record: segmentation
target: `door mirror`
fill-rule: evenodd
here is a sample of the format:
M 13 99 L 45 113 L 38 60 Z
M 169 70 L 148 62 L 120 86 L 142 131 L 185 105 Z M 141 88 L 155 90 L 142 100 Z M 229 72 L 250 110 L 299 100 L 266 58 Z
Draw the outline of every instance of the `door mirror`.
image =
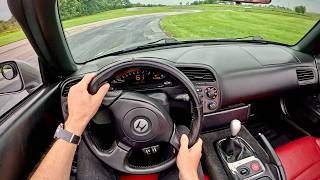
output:
M 235 0 L 233 1 L 237 3 L 236 4 L 246 3 L 261 4 L 270 4 L 272 0 Z
M 6 61 L 8 62 L 4 62 L 0 63 L 0 94 L 10 93 L 22 91 L 24 88 L 24 84 L 17 65 L 14 61 Z
M 1 75 L 7 80 L 11 80 L 15 78 L 18 74 L 13 65 L 14 64 L 6 63 L 8 64 L 4 64 L 1 69 Z

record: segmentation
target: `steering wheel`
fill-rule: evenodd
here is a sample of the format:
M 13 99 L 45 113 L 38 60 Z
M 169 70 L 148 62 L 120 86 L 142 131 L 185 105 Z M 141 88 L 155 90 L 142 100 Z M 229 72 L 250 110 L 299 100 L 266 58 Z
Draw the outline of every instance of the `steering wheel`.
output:
M 126 91 L 110 91 L 104 99 L 102 104 L 108 107 L 113 113 L 113 117 L 112 122 L 116 130 L 116 139 L 114 144 L 111 149 L 106 151 L 96 146 L 87 130 L 84 133 L 84 138 L 88 146 L 96 157 L 106 164 L 115 169 L 125 173 L 134 174 L 147 174 L 160 172 L 172 166 L 176 160 L 175 156 L 168 160 L 157 165 L 142 167 L 133 166 L 128 163 L 128 155 L 132 149 L 137 148 L 148 147 L 161 142 L 170 143 L 178 151 L 180 144 L 180 138 L 182 134 L 173 122 L 168 112 L 155 100 L 141 93 Z M 111 66 L 103 68 L 90 83 L 88 89 L 91 94 L 95 94 L 101 86 L 113 76 L 113 74 L 124 68 L 142 66 L 155 68 L 163 71 L 169 74 L 182 84 L 186 89 L 192 104 L 192 116 L 190 130 L 188 135 L 189 139 L 189 147 L 195 143 L 199 137 L 203 115 L 202 105 L 195 88 L 191 81 L 179 70 L 173 66 L 158 60 L 156 61 L 152 59 L 145 58 L 143 59 L 138 59 L 122 61 Z

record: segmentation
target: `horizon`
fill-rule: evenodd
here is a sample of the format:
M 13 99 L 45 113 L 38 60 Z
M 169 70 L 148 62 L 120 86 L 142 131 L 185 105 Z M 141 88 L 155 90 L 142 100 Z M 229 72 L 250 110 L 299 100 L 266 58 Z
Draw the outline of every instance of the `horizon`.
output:
M 271 4 L 269 5 L 275 5 L 285 7 L 292 9 L 296 6 L 301 5 L 302 5 L 306 6 L 307 12 L 319 13 L 320 11 L 320 0 L 272 0 Z M 151 0 L 130 0 L 131 3 L 153 4 L 173 5 L 179 5 L 181 1 L 184 5 L 189 2 L 190 3 L 194 1 L 195 0 L 157 0 L 159 1 Z M 9 9 L 7 4 L 7 0 L 0 0 L 0 20 L 4 20 L 5 21 L 11 18 L 12 15 Z M 304 1 L 303 2 L 303 3 L 300 2 Z

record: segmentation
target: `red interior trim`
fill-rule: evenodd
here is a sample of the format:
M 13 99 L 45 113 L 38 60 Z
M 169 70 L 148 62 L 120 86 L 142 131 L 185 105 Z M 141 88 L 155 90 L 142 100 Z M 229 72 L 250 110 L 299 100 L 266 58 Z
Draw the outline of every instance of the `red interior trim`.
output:
M 276 152 L 280 159 L 283 165 L 288 180 L 299 179 L 320 179 L 320 138 L 308 137 L 303 138 L 299 139 L 277 148 Z
M 159 174 L 151 174 L 149 175 L 125 175 L 120 177 L 120 180 L 157 180 L 159 176 Z M 210 179 L 206 174 L 204 177 L 204 180 L 210 180 Z

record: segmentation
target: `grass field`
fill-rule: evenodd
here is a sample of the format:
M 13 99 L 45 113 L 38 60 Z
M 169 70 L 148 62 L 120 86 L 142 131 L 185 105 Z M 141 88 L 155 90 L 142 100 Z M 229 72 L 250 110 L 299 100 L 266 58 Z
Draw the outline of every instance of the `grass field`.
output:
M 245 8 L 217 9 L 214 11 L 208 7 L 204 7 L 205 11 L 196 13 L 168 16 L 162 19 L 161 24 L 162 29 L 173 37 L 182 40 L 202 39 L 223 38 L 231 38 L 251 36 L 261 36 L 267 40 L 279 42 L 291 45 L 296 44 L 315 24 L 319 18 L 316 14 L 302 15 L 290 12 L 285 12 L 270 10 L 264 10 L 267 8 Z
M 248 7 L 232 5 L 199 5 L 195 6 L 173 6 L 155 7 L 131 9 L 123 9 L 108 11 L 89 16 L 85 16 L 63 21 L 62 23 L 64 28 L 68 28 L 84 24 L 110 19 L 127 16 L 145 14 L 175 11 L 181 9 L 201 10 L 202 12 L 169 16 L 165 17 L 161 22 L 161 27 L 169 34 L 178 39 L 186 40 L 195 39 L 220 38 L 224 38 L 241 37 L 253 35 L 259 35 L 268 40 L 281 42 L 288 44 L 295 44 L 320 18 L 320 14 L 311 13 L 307 13 L 303 15 L 294 12 L 271 8 L 256 7 L 252 6 Z M 20 31 L 14 32 L 0 33 L 0 46 L 8 44 L 25 38 L 24 34 Z
M 21 30 L 19 31 L 14 32 L 0 33 L 0 46 L 1 46 L 12 43 L 13 42 L 15 42 L 26 38 L 24 33 Z
M 62 23 L 64 28 L 68 28 L 73 27 L 79 25 L 86 24 L 99 21 L 110 19 L 127 16 L 136 15 L 155 13 L 167 12 L 171 12 L 174 11 L 174 7 L 168 6 L 164 6 L 166 7 L 155 7 L 141 8 L 137 8 L 137 10 L 127 9 L 121 9 L 108 11 L 88 16 L 79 17 L 68 20 L 63 21 Z M 0 33 L 0 46 L 2 46 L 25 38 L 25 37 L 24 33 L 20 30 L 21 31 L 12 32 Z

